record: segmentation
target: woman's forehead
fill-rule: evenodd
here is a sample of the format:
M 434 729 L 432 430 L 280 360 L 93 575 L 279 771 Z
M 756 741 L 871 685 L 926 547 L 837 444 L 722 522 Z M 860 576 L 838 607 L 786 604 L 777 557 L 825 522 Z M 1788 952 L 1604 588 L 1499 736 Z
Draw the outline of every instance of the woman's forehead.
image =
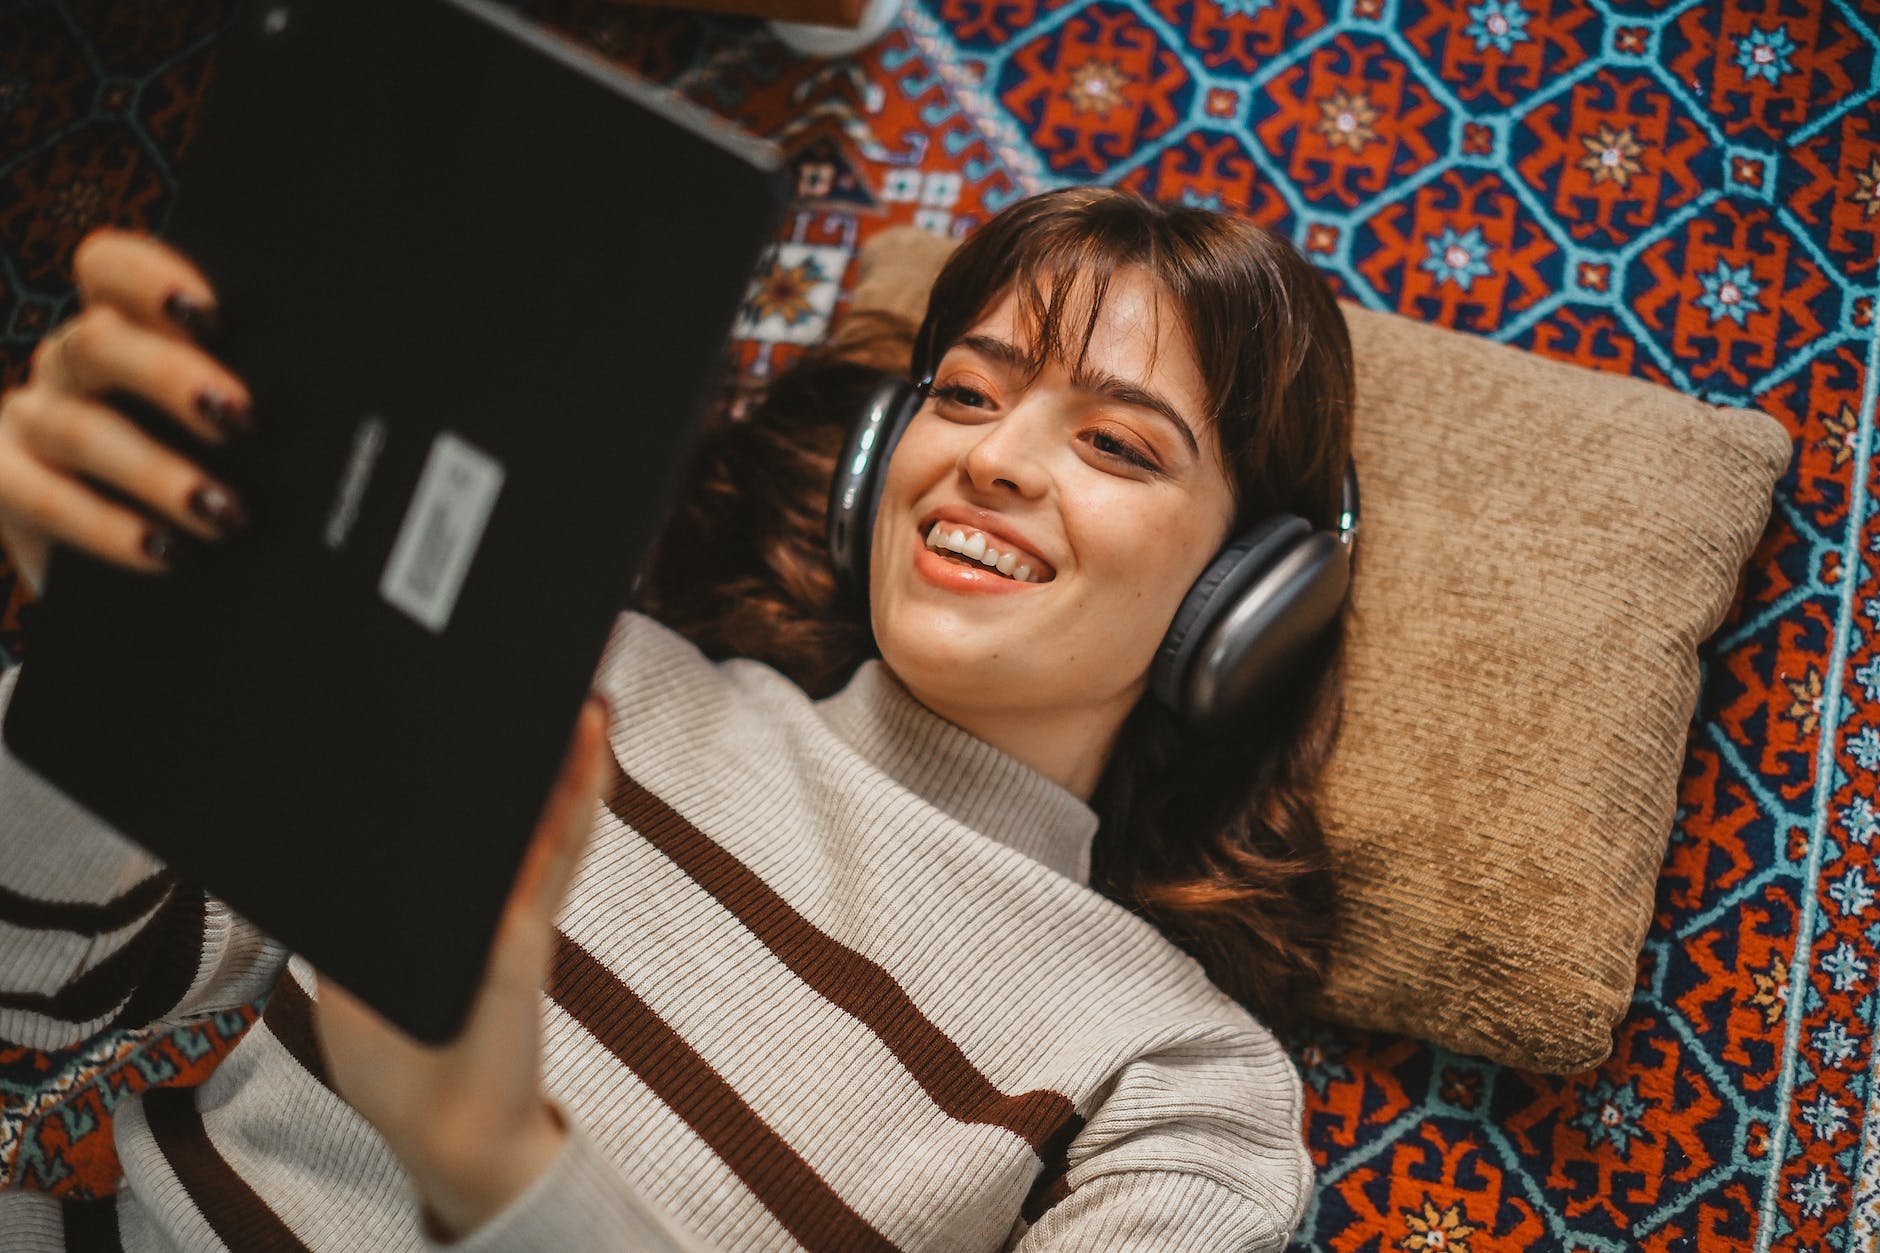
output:
M 1093 275 L 1047 276 L 1031 280 L 1022 277 L 999 294 L 955 342 L 992 357 L 1034 379 L 1050 362 L 1075 375 L 1105 374 L 1158 392 L 1185 416 L 1192 430 L 1213 426 L 1208 385 L 1177 301 L 1147 272 L 1127 268 L 1110 275 L 1106 282 Z
M 1132 366 L 1143 374 L 1190 376 L 1199 386 L 1200 370 L 1182 312 L 1173 297 L 1148 272 L 1131 267 L 1103 278 L 1090 274 L 1023 276 L 998 293 L 961 337 L 991 337 L 1015 346 L 1034 370 L 1053 360 L 1070 369 L 1089 364 L 1116 371 Z

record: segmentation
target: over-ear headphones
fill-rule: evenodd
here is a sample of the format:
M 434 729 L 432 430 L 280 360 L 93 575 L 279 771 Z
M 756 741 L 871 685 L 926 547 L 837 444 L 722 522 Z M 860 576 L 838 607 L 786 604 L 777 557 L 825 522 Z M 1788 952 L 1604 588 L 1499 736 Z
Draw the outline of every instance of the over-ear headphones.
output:
M 1287 512 L 1266 517 L 1226 545 L 1193 584 L 1177 611 L 1153 662 L 1150 687 L 1156 699 L 1193 725 L 1208 726 L 1229 721 L 1285 676 L 1336 619 L 1350 583 L 1352 551 L 1360 518 L 1356 465 L 1346 462 L 1338 531 L 1317 530 L 1305 519 Z M 890 460 L 904 430 L 925 399 L 931 378 L 919 385 L 897 376 L 878 385 L 849 431 L 831 488 L 828 517 L 828 548 L 838 580 L 865 597 L 874 523 Z

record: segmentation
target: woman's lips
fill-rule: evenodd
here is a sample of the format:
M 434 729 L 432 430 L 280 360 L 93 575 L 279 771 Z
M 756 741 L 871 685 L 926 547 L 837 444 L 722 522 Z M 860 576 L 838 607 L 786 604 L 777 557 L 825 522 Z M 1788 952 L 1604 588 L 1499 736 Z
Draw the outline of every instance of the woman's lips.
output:
M 928 547 L 923 536 L 916 535 L 913 540 L 915 548 L 913 562 L 916 573 L 925 581 L 942 589 L 963 594 L 985 594 L 1018 593 L 1043 587 L 1042 583 L 1020 582 L 989 568 L 947 558 Z
M 1009 541 L 991 536 L 977 528 L 950 526 L 945 521 L 936 521 L 930 529 L 925 541 L 927 547 L 945 557 L 962 557 L 969 563 L 976 562 L 1003 575 L 1021 582 L 1042 582 L 1050 580 L 1051 572 L 1022 550 L 1009 547 Z M 996 538 L 998 544 L 1008 545 L 1003 551 L 994 544 Z
M 1002 555 L 1010 555 L 1013 566 L 1025 566 L 1034 582 L 1047 583 L 1057 576 L 1057 571 L 1023 537 L 1013 533 L 1003 517 L 988 510 L 978 510 L 950 503 L 919 523 L 918 531 L 927 536 L 928 547 L 959 547 L 959 539 L 950 544 L 933 542 L 943 531 L 960 537 L 976 535 L 985 547 L 993 547 Z M 967 559 L 977 559 L 983 550 L 966 552 Z M 1014 572 L 1005 564 L 999 564 L 1002 575 Z
M 969 536 L 976 533 L 1002 554 L 1012 554 L 1016 565 L 1027 566 L 1038 581 L 1048 581 L 1055 576 L 1055 569 L 1021 536 L 1013 533 L 1007 521 L 994 512 L 960 505 L 942 506 L 919 524 L 918 531 L 927 536 L 937 525 L 947 530 L 958 530 Z M 978 557 L 979 553 L 968 553 L 968 557 Z

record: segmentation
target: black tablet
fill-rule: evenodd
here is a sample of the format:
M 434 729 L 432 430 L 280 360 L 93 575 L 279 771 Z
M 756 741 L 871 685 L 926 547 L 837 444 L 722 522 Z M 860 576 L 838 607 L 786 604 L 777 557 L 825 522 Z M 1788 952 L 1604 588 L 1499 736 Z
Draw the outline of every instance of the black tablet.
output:
M 730 324 L 786 197 L 776 150 L 482 0 L 281 0 L 250 5 L 224 38 L 167 237 L 200 265 L 220 294 L 223 331 L 213 348 L 253 389 L 256 434 L 223 450 L 189 449 L 239 491 L 252 517 L 247 532 L 161 579 L 115 570 L 70 551 L 57 553 L 3 734 L 21 760 L 421 1039 L 454 1035 L 479 983 L 490 940 L 612 623 L 665 513 L 722 363 Z M 167 421 L 149 425 L 184 447 Z

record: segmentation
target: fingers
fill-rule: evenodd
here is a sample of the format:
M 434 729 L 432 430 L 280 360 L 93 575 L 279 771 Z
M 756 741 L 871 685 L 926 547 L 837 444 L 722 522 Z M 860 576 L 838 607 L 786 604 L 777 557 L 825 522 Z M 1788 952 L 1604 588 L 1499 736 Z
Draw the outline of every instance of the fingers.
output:
M 93 232 L 83 240 L 74 254 L 74 279 L 86 305 L 115 307 L 133 321 L 152 327 L 167 326 L 199 339 L 214 333 L 216 326 L 216 303 L 212 289 L 198 270 L 174 250 L 150 237 L 104 228 Z
M 563 767 L 544 816 L 544 825 L 555 833 L 550 856 L 545 867 L 538 900 L 549 918 L 558 910 L 572 884 L 592 830 L 595 805 L 602 789 L 610 754 L 606 741 L 607 707 L 599 697 L 592 695 L 583 704 Z
M 199 437 L 217 444 L 249 427 L 250 396 L 240 380 L 199 348 L 180 338 L 154 331 L 131 320 L 111 305 L 93 305 L 49 341 L 39 365 L 58 372 L 64 385 L 60 390 L 94 396 L 113 391 L 129 392 L 149 400 Z
M 18 524 L 29 535 L 50 536 L 131 568 L 154 572 L 169 568 L 176 551 L 174 536 L 132 510 L 107 501 L 71 477 L 46 466 L 15 441 L 0 441 L 0 502 L 4 502 L 8 521 Z
M 82 240 L 73 263 L 84 311 L 47 336 L 35 351 L 27 383 L 0 397 L 0 531 L 30 583 L 42 582 L 45 553 L 52 542 L 65 542 L 135 569 L 166 569 L 178 553 L 178 535 L 217 540 L 240 528 L 246 518 L 233 493 L 107 404 L 118 393 L 144 400 L 201 440 L 217 445 L 250 428 L 251 396 L 241 381 L 200 347 L 199 338 L 215 329 L 214 293 L 200 272 L 173 250 L 144 236 L 102 229 Z
M 101 403 L 43 390 L 12 395 L 5 402 L 9 432 L 33 455 L 52 468 L 72 471 L 118 490 L 199 539 L 224 539 L 245 525 L 244 513 L 234 493 L 205 474 L 200 467 L 156 441 L 117 411 Z
M 606 740 L 607 710 L 600 698 L 591 695 L 582 708 L 560 775 L 551 791 L 515 889 L 514 902 L 545 922 L 552 921 L 575 878 L 592 827 L 594 808 L 607 776 L 606 767 L 610 757 Z

